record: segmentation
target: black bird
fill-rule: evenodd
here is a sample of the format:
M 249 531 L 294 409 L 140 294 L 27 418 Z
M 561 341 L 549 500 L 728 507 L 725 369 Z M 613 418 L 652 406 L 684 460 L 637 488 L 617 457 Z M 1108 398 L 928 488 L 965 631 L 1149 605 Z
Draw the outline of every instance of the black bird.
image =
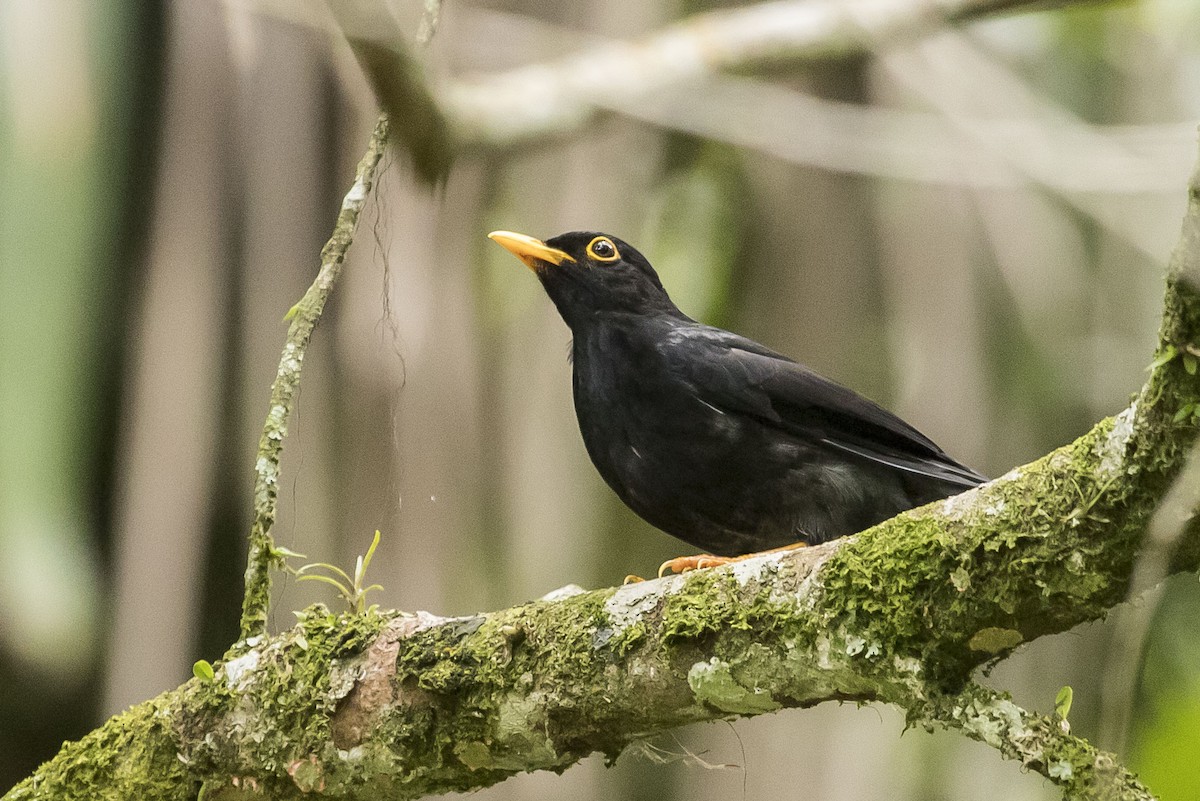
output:
M 585 446 L 600 475 L 626 504 L 652 525 L 710 554 L 672 560 L 663 567 L 678 570 L 715 565 L 752 552 L 822 542 L 863 530 L 902 511 L 976 487 L 988 479 L 960 464 L 909 424 L 867 399 L 750 339 L 693 321 L 674 305 L 645 256 L 622 240 L 599 232 L 569 232 L 543 242 L 524 235 L 498 230 L 488 235 L 531 267 L 572 332 L 574 406 Z

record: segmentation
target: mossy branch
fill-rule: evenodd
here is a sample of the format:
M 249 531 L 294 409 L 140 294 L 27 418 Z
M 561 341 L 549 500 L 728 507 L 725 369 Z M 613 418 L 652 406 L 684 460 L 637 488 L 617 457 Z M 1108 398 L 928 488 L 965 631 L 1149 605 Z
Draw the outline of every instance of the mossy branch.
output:
M 331 236 L 321 251 L 321 264 L 316 278 L 302 298 L 288 313 L 290 324 L 277 373 L 271 389 L 270 407 L 259 442 L 255 466 L 254 517 L 249 537 L 249 550 L 240 628 L 242 640 L 265 633 L 269 605 L 272 567 L 282 567 L 282 559 L 275 549 L 271 532 L 276 516 L 280 461 L 294 394 L 299 385 L 304 357 L 309 341 L 339 274 L 387 142 L 389 131 L 388 117 L 384 115 L 378 120 L 365 154 L 358 164 L 355 181 L 344 199 Z
M 1098 750 L 1084 739 L 1071 735 L 1064 721 L 1053 716 L 1033 715 L 1014 704 L 1009 696 L 972 684 L 956 695 L 913 698 L 909 715 L 929 727 L 935 722 L 945 727 L 960 730 L 967 736 L 996 748 L 1005 757 L 1014 760 L 1062 785 L 1064 801 L 1154 801 L 1154 795 L 1110 755 Z

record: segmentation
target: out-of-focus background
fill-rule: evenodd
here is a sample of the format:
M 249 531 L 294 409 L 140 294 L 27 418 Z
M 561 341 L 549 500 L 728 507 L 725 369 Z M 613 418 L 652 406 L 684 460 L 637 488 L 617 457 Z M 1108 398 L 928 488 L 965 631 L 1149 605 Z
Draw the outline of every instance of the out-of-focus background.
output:
M 874 16 L 903 3 L 864 6 L 862 54 L 805 57 L 640 93 L 628 89 L 658 73 L 612 74 L 605 113 L 551 135 L 467 147 L 440 192 L 420 189 L 402 155 L 390 157 L 310 354 L 284 460 L 277 541 L 314 559 L 350 565 L 378 527 L 384 536 L 372 571 L 382 606 L 456 614 L 513 605 L 569 583 L 606 587 L 683 551 L 619 505 L 586 460 L 571 408 L 566 329 L 530 273 L 483 237 L 497 227 L 544 236 L 582 227 L 616 233 L 646 252 L 685 312 L 761 340 L 898 411 L 963 461 L 994 476 L 1068 441 L 1127 403 L 1151 358 L 1164 265 L 1177 236 L 1200 116 L 1200 7 L 1189 0 L 1150 0 L 1014 13 L 896 38 Z M 0 0 L 0 790 L 115 711 L 180 684 L 197 658 L 217 659 L 236 635 L 255 448 L 289 308 L 308 284 L 377 112 L 373 96 L 324 4 L 263 0 Z M 520 776 L 476 798 L 1028 800 L 1058 797 L 1046 782 L 957 735 L 907 731 L 895 708 L 833 706 L 681 730 L 605 768 L 596 758 L 557 775 Z M 1184 575 L 1102 623 L 1026 645 L 988 679 L 1034 709 L 1050 711 L 1059 686 L 1074 687 L 1073 730 L 1119 752 L 1165 800 L 1200 798 L 1200 585 Z M 714 3 L 505 0 L 446 4 L 431 44 L 417 45 L 421 2 L 388 3 L 397 38 L 425 65 L 436 97 L 464 104 L 481 79 L 642 38 Z M 273 627 L 289 627 L 292 609 L 330 598 L 326 587 L 281 580 Z M 506 95 L 513 121 L 536 117 L 549 101 L 535 90 Z M 566 66 L 531 75 L 551 84 Z

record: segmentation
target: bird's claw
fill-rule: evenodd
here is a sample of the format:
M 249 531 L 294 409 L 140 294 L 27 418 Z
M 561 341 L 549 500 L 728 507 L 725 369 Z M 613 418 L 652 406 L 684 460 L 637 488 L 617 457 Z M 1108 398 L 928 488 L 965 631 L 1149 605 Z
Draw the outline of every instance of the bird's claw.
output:
M 700 555 L 678 557 L 665 561 L 658 570 L 658 577 L 662 577 L 669 571 L 678 574 L 698 569 L 720 566 L 737 560 L 736 557 L 724 557 L 707 554 L 698 554 Z
M 730 557 L 718 556 L 707 554 L 677 557 L 666 561 L 659 567 L 658 576 L 663 577 L 668 570 L 678 574 L 693 570 L 720 566 L 770 554 L 785 552 L 807 547 L 807 542 L 802 541 L 795 543 L 759 552 Z

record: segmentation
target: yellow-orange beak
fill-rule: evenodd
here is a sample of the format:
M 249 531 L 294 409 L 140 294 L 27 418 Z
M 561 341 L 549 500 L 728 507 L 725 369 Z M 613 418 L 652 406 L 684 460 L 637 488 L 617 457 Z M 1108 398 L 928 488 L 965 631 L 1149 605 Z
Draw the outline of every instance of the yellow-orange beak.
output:
M 558 265 L 565 261 L 575 262 L 575 259 L 565 252 L 551 247 L 540 240 L 526 235 L 507 231 L 493 231 L 487 236 L 512 253 L 531 269 L 536 271 L 539 262 Z

